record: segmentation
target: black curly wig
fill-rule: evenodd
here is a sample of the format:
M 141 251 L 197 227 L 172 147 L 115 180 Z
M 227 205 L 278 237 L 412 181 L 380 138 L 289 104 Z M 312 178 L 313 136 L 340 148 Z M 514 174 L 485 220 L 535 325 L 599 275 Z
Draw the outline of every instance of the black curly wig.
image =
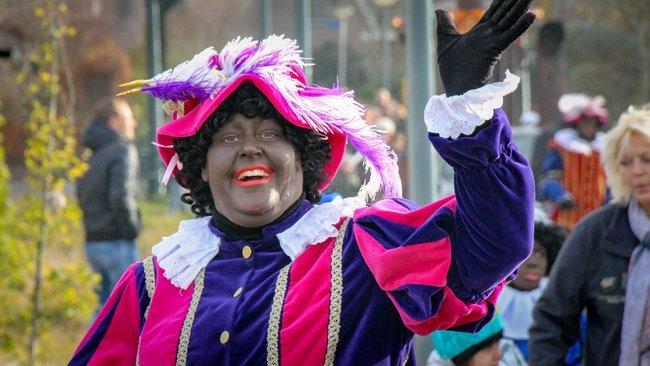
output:
M 565 229 L 558 225 L 554 224 L 547 224 L 536 221 L 534 229 L 534 240 L 547 250 L 547 263 L 546 275 L 549 275 L 551 269 L 555 261 L 561 247 L 566 237 Z
M 181 201 L 191 206 L 192 212 L 199 216 L 205 216 L 213 214 L 216 210 L 209 184 L 202 179 L 201 172 L 206 167 L 208 150 L 212 144 L 212 137 L 221 127 L 227 123 L 234 114 L 239 113 L 248 118 L 260 117 L 265 118 L 273 118 L 281 124 L 285 136 L 298 151 L 303 172 L 303 191 L 307 200 L 313 203 L 320 201 L 321 195 L 317 188 L 326 177 L 323 173 L 325 164 L 330 160 L 331 148 L 328 142 L 320 135 L 312 131 L 298 127 L 290 123 L 276 110 L 268 99 L 251 83 L 243 83 L 227 98 L 209 118 L 195 135 L 187 138 L 174 139 L 174 149 L 183 165 L 183 169 L 176 173 L 176 180 L 182 186 L 190 190 L 181 196 Z

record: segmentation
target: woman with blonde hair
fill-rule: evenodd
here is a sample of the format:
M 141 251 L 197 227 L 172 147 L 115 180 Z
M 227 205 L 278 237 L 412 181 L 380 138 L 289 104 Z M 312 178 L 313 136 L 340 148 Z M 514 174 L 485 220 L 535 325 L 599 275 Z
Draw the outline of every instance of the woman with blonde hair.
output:
M 585 347 L 585 364 L 650 365 L 650 276 L 647 271 L 650 266 L 650 104 L 640 108 L 631 107 L 620 118 L 617 125 L 606 134 L 602 157 L 604 167 L 613 196 L 612 202 L 584 218 L 575 228 L 562 249 L 551 273 L 548 286 L 534 309 L 534 325 L 530 328 L 530 363 L 536 365 L 555 365 L 561 363 L 569 346 L 579 337 L 579 315 L 587 308 L 587 337 Z

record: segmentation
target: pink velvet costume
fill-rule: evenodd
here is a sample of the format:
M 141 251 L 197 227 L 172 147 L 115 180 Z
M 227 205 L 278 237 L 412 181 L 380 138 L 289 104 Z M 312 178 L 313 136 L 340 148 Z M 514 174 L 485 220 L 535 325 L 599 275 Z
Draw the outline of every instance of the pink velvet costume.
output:
M 211 222 L 209 217 L 182 222 L 178 232 L 154 247 L 153 256 L 136 263 L 127 270 L 71 359 L 70 365 L 262 365 L 391 365 L 414 364 L 412 336 L 440 329 L 475 331 L 492 318 L 494 305 L 506 280 L 511 279 L 519 264 L 531 253 L 533 233 L 533 177 L 527 162 L 514 145 L 508 120 L 501 109 L 489 110 L 487 125 L 472 136 L 447 135 L 427 120 L 430 142 L 455 171 L 455 194 L 422 207 L 400 197 L 390 149 L 363 143 L 361 136 L 375 136 L 350 117 L 351 129 L 329 124 L 328 138 L 350 141 L 359 151 L 364 151 L 374 176 L 361 192 L 369 196 L 382 186 L 385 198 L 369 206 L 359 196 L 314 206 L 306 200 L 282 222 L 264 227 L 262 240 L 229 241 Z M 282 108 L 287 94 L 259 87 L 289 122 L 305 116 L 293 109 L 291 114 Z M 186 116 L 209 115 L 220 94 L 207 98 Z M 179 167 L 159 130 L 160 151 L 171 172 Z M 176 252 L 165 250 L 170 247 L 187 253 L 188 266 L 168 264 Z M 334 150 L 327 176 L 332 179 L 340 163 Z M 327 96 L 352 97 L 337 89 Z M 317 124 L 303 123 L 303 127 L 319 130 Z

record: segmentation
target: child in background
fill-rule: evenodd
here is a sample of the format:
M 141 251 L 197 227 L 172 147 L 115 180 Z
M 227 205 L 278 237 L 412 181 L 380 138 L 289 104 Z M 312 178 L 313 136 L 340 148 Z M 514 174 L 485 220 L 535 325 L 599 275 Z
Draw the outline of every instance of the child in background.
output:
M 427 366 L 520 366 L 527 365 L 523 357 L 511 340 L 502 339 L 503 335 L 503 324 L 498 314 L 476 334 L 453 331 L 438 331 L 433 333 L 434 350 L 430 355 L 427 361 Z

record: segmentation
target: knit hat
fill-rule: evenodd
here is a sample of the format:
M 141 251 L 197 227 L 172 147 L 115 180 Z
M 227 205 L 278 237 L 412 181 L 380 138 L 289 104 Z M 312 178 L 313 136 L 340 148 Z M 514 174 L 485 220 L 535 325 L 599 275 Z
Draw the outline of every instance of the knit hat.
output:
M 354 98 L 353 91 L 346 91 L 338 86 L 327 88 L 310 85 L 302 69 L 306 66 L 300 56 L 301 52 L 295 41 L 281 36 L 272 35 L 261 41 L 256 41 L 251 38 L 237 38 L 227 43 L 220 52 L 207 48 L 189 60 L 148 80 L 137 80 L 120 86 L 125 87 L 137 87 L 120 94 L 128 94 L 141 91 L 165 101 L 165 108 L 174 120 L 157 129 L 156 140 L 159 154 L 167 167 L 164 181 L 183 167 L 173 148 L 174 139 L 195 135 L 221 103 L 244 82 L 250 82 L 266 96 L 275 108 L 287 121 L 296 126 L 314 131 L 328 141 L 331 147 L 330 160 L 324 168 L 325 181 L 317 188 L 324 190 L 336 175 L 345 151 L 346 139 L 366 158 L 364 163 L 370 179 L 360 188 L 359 195 L 365 199 L 373 199 L 376 193 L 382 189 L 385 198 L 401 196 L 401 183 L 397 166 L 397 157 L 377 131 L 363 120 L 364 109 Z
M 433 333 L 433 342 L 434 348 L 442 359 L 454 359 L 455 363 L 460 358 L 466 360 L 494 341 L 500 339 L 502 335 L 503 327 L 500 317 L 495 314 L 493 319 L 489 322 L 477 333 L 469 333 L 453 331 L 437 331 Z

